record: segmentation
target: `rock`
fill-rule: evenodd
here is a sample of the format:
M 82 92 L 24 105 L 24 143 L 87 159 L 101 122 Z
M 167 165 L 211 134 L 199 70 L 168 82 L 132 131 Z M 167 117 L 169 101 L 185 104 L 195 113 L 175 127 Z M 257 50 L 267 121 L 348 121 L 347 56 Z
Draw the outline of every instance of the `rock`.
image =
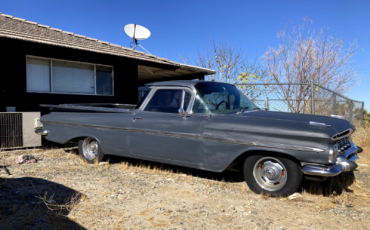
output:
M 299 193 L 295 193 L 291 195 L 287 198 L 290 200 L 302 200 L 302 195 Z
M 251 211 L 252 214 L 257 215 L 258 215 L 258 212 L 254 211 Z
M 106 165 L 108 163 L 106 162 L 100 162 L 99 165 Z

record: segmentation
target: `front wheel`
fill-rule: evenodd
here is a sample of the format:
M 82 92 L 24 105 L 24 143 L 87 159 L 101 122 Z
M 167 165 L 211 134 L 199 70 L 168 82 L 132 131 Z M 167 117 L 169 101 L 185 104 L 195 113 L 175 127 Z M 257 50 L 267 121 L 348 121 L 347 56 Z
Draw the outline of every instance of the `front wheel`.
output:
M 302 178 L 302 172 L 300 166 L 295 162 L 289 159 L 282 157 L 275 157 L 259 155 L 254 155 L 249 157 L 245 160 L 244 167 L 244 176 L 247 184 L 252 191 L 258 194 L 269 194 L 274 197 L 278 196 L 282 196 L 286 197 L 294 193 L 298 189 L 301 184 Z
M 94 138 L 90 137 L 86 137 L 84 140 L 80 140 L 79 143 L 79 155 L 85 159 L 89 163 L 94 163 L 95 161 L 100 162 L 105 160 L 106 156 L 103 152 L 98 141 Z

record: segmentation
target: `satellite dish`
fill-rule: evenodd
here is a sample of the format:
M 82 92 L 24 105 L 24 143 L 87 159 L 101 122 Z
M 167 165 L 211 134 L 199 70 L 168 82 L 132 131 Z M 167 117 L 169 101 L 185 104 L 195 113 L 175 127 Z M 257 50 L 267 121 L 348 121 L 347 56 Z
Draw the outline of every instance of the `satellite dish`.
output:
M 129 24 L 125 26 L 124 29 L 127 35 L 133 39 L 135 45 L 133 46 L 133 50 L 135 49 L 137 45 L 138 45 L 143 48 L 143 47 L 138 44 L 137 41 L 140 40 L 144 40 L 150 37 L 151 33 L 148 29 L 142 26 L 135 24 Z
M 150 37 L 151 34 L 149 30 L 146 28 L 142 26 L 134 24 L 129 24 L 125 26 L 124 29 L 127 35 L 133 39 L 134 40 L 144 40 Z

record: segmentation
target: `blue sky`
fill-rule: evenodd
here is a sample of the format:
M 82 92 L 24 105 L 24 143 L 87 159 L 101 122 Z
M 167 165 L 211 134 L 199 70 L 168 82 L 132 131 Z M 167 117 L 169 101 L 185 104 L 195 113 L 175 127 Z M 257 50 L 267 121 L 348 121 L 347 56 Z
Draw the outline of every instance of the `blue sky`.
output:
M 238 45 L 243 45 L 248 55 L 251 59 L 255 57 L 257 51 L 259 57 L 270 47 L 277 47 L 278 41 L 276 37 L 276 32 L 291 20 L 297 24 L 302 22 L 303 17 L 308 17 L 313 20 L 313 28 L 320 29 L 325 25 L 329 27 L 331 33 L 335 33 L 344 38 L 346 42 L 357 40 L 359 45 L 359 49 L 355 56 L 356 63 L 359 73 L 362 77 L 362 81 L 352 89 L 348 96 L 356 100 L 365 101 L 365 108 L 370 109 L 370 0 L 355 0 L 351 1 L 335 0 L 319 1 L 315 0 L 305 1 L 291 0 L 229 1 L 153 1 L 116 1 L 110 0 L 98 1 L 94 0 L 86 1 L 70 0 L 58 1 L 0 0 L 0 12 L 31 21 L 127 47 L 131 41 L 123 29 L 126 24 L 135 23 L 147 27 L 152 33 L 151 37 L 140 44 L 150 52 L 155 55 L 180 62 L 179 53 L 196 57 L 197 49 L 202 50 L 209 44 L 210 38 L 229 40 Z

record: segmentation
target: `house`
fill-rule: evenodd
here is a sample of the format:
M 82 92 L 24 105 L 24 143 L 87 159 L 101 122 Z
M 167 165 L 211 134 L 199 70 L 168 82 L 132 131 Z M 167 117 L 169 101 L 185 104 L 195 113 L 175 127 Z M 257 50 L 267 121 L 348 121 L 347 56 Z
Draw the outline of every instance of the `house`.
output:
M 2 69 L 0 76 L 0 112 L 35 112 L 47 113 L 49 109 L 39 107 L 40 104 L 87 103 L 107 103 L 138 104 L 139 95 L 139 88 L 150 82 L 169 80 L 204 79 L 204 75 L 215 74 L 214 70 L 183 64 L 135 50 L 84 36 L 43 25 L 0 13 L 0 61 Z M 0 117 L 0 127 L 5 127 L 4 120 Z M 0 131 L 0 136 L 4 137 L 5 131 Z
M 0 13 L 0 37 L 1 63 L 2 67 L 0 90 L 0 112 L 6 111 L 6 107 L 15 107 L 15 111 L 43 111 L 38 104 L 83 103 L 113 103 L 134 104 L 138 103 L 138 87 L 150 82 L 168 80 L 203 79 L 205 75 L 214 74 L 214 70 L 183 64 L 106 42 L 32 22 Z

